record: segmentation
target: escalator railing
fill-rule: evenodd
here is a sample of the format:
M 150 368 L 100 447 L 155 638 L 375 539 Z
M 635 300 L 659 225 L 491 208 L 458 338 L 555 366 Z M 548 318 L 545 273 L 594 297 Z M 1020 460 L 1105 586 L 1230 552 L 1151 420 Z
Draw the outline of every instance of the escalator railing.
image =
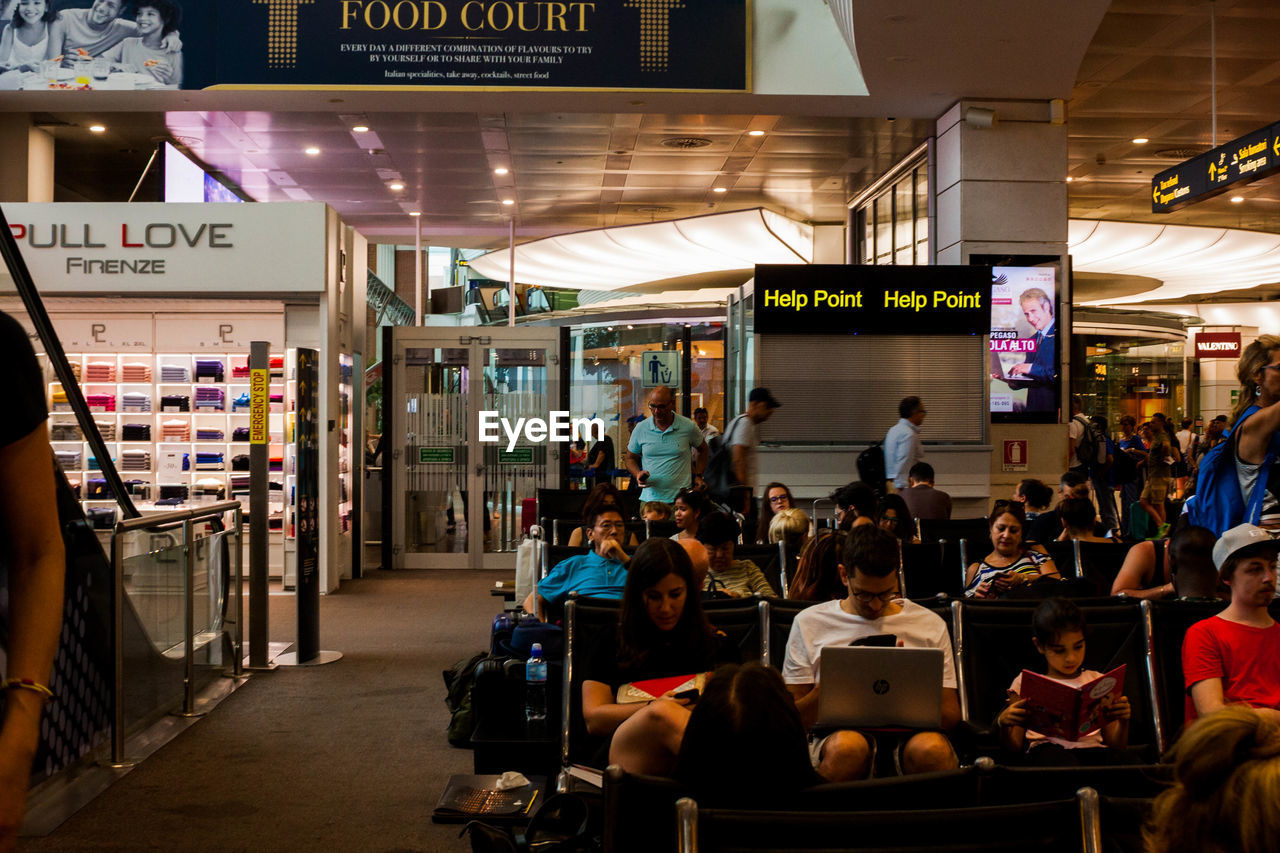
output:
M 17 294 L 93 456 L 121 521 L 111 537 L 114 564 L 65 475 L 56 469 L 56 502 L 66 553 L 65 593 L 62 632 L 50 680 L 55 696 L 47 705 L 32 775 L 32 785 L 50 779 L 111 741 L 113 760 L 122 760 L 124 738 L 170 711 L 194 712 L 194 693 L 201 685 L 228 674 L 239 674 L 241 609 L 238 578 L 242 535 L 239 501 L 227 501 L 184 512 L 143 517 L 131 499 L 94 420 L 3 213 L 0 208 L 0 252 Z M 0 596 L 0 662 L 4 661 L 8 634 L 7 596 Z M 0 548 L 0 589 L 8 589 L 7 556 Z

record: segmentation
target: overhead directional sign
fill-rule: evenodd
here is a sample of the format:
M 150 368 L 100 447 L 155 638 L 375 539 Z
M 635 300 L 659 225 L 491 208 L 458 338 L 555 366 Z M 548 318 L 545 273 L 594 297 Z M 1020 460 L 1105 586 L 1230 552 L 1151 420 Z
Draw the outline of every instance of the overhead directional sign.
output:
M 1280 122 L 1276 122 L 1159 173 L 1152 180 L 1152 213 L 1169 212 L 1182 206 L 1214 196 L 1235 185 L 1247 183 L 1280 170 Z

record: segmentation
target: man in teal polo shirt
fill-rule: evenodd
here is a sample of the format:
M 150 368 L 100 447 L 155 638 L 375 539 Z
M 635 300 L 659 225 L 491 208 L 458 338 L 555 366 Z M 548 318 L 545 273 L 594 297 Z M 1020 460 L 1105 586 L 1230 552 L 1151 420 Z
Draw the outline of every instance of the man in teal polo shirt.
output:
M 522 605 L 526 612 L 533 613 L 539 604 L 547 603 L 558 606 L 564 603 L 570 593 L 601 598 L 621 599 L 625 585 L 629 558 L 622 546 L 625 529 L 624 519 L 616 508 L 606 506 L 597 511 L 591 522 L 588 538 L 592 550 L 586 554 L 570 557 L 557 564 L 546 577 L 537 583 L 536 594 L 531 592 Z
M 702 433 L 694 421 L 675 412 L 675 397 L 668 386 L 659 386 L 649 393 L 648 405 L 653 415 L 635 427 L 627 446 L 627 467 L 633 477 L 644 488 L 639 499 L 643 501 L 673 502 L 678 491 L 700 481 L 707 462 L 708 448 Z

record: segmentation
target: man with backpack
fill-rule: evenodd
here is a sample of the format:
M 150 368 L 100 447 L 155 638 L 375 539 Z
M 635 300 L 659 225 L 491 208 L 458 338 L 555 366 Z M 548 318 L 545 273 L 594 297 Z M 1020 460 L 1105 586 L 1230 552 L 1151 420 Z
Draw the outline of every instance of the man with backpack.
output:
M 1085 475 L 1090 481 L 1097 499 L 1100 519 L 1107 530 L 1114 531 L 1119 530 L 1119 519 L 1116 510 L 1114 491 L 1110 479 L 1110 470 L 1114 456 L 1114 446 L 1096 421 L 1100 420 L 1105 427 L 1105 420 L 1100 418 L 1091 419 L 1084 415 L 1080 396 L 1073 395 L 1071 399 L 1071 419 L 1068 425 L 1070 455 L 1069 468 Z
M 912 467 L 923 460 L 924 454 L 918 431 L 926 416 L 927 412 L 920 398 L 916 396 L 910 396 L 901 400 L 898 409 L 900 417 L 896 424 L 887 432 L 883 445 L 886 491 L 901 491 L 909 488 L 909 473 Z
M 755 529 L 756 511 L 753 494 L 757 478 L 758 425 L 766 421 L 781 404 L 766 387 L 756 387 L 749 392 L 747 410 L 729 422 L 714 449 L 707 466 L 706 483 L 713 498 L 726 504 L 735 512 L 742 514 L 746 521 L 744 529 Z

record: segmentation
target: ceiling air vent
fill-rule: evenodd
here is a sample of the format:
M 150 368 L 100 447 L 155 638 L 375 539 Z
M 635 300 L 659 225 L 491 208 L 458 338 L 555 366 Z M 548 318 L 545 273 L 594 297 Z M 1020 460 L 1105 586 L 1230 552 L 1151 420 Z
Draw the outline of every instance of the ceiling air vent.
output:
M 1155 158 L 1176 161 L 1181 161 L 1190 159 L 1204 153 L 1210 149 L 1206 146 L 1186 146 L 1164 149 L 1152 153 Z
M 655 214 L 662 213 L 670 213 L 675 211 L 675 208 L 667 206 L 639 206 L 634 208 L 634 212 L 641 213 Z
M 661 145 L 667 148 L 681 150 L 692 150 L 704 148 L 712 145 L 712 140 L 701 137 L 668 137 L 661 140 Z

